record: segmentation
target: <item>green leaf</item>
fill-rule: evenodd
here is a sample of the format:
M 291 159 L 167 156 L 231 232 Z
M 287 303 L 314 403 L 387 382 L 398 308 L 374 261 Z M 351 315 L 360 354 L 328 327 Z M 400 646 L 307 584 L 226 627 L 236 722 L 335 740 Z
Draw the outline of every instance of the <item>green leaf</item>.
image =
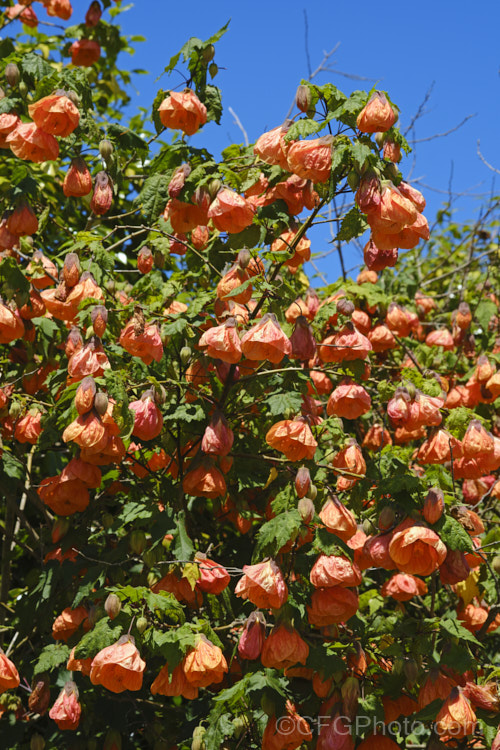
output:
M 134 200 L 134 204 L 140 207 L 144 217 L 148 220 L 155 220 L 163 213 L 166 204 L 169 198 L 168 191 L 168 187 L 170 180 L 170 176 L 163 174 L 155 174 L 147 178 L 140 193 Z
M 301 136 L 305 138 L 310 135 L 319 131 L 323 126 L 323 124 L 313 119 L 303 118 L 292 124 L 284 137 L 285 142 L 289 142 L 294 140 L 298 140 Z
M 477 638 L 456 619 L 449 617 L 443 617 L 439 622 L 440 629 L 446 634 L 477 645 L 481 645 Z
M 104 373 L 108 395 L 116 401 L 113 410 L 113 417 L 117 424 L 120 430 L 120 438 L 128 439 L 132 432 L 134 424 L 134 414 L 129 408 L 129 401 L 126 388 L 126 374 L 122 371 L 116 371 L 112 369 L 107 369 Z
M 175 558 L 183 561 L 190 560 L 194 553 L 194 549 L 192 541 L 189 536 L 186 529 L 185 516 L 184 511 L 180 511 L 176 517 L 176 530 L 174 534 L 174 546 L 173 551 Z
M 61 665 L 67 663 L 70 653 L 70 649 L 65 643 L 57 642 L 59 643 L 46 645 L 42 650 L 34 666 L 33 673 L 36 675 L 45 672 L 50 672 Z
M 366 162 L 372 157 L 376 156 L 370 147 L 359 140 L 356 140 L 352 145 L 350 152 L 355 167 L 362 173 L 366 165 Z
M 345 241 L 349 241 L 362 235 L 368 227 L 368 224 L 364 216 L 357 207 L 353 207 L 342 219 L 339 230 L 336 236 L 336 240 Z
M 119 624 L 113 627 L 109 618 L 105 617 L 96 623 L 94 627 L 82 637 L 75 649 L 75 657 L 78 659 L 92 658 L 100 651 L 116 642 L 122 634 L 122 628 Z
M 450 515 L 446 514 L 441 517 L 438 522 L 432 526 L 433 530 L 437 532 L 444 543 L 452 550 L 459 550 L 463 552 L 474 552 L 474 547 L 470 536 L 460 523 Z
M 48 75 L 52 75 L 53 69 L 51 65 L 47 62 L 46 62 L 42 56 L 32 52 L 28 52 L 22 56 L 19 66 L 22 72 L 30 81 L 34 82 Z
M 329 556 L 337 556 L 342 555 L 352 559 L 353 553 L 351 549 L 337 536 L 324 528 L 320 527 L 316 529 L 313 545 L 313 550 L 318 553 L 322 553 Z
M 268 397 L 264 402 L 267 407 L 267 412 L 269 416 L 275 416 L 296 413 L 300 412 L 302 401 L 302 393 L 292 392 L 275 393 Z
M 145 639 L 146 644 L 150 649 L 159 653 L 166 661 L 169 667 L 169 673 L 177 666 L 187 651 L 196 645 L 196 634 L 193 630 L 190 624 L 185 624 L 173 630 L 162 632 L 156 629 L 151 629 Z
M 188 423 L 206 420 L 205 412 L 199 404 L 182 404 L 177 407 L 173 413 L 168 414 L 164 414 L 164 422 L 184 422 Z
M 20 294 L 22 304 L 28 299 L 30 287 L 30 283 L 27 278 L 23 275 L 19 265 L 13 257 L 6 257 L 0 263 L 0 275 L 2 295 L 10 300 L 14 295 Z
M 223 110 L 222 105 L 221 92 L 219 88 L 207 83 L 200 92 L 200 97 L 207 109 L 207 121 L 215 121 L 218 125 L 220 122 Z
M 253 556 L 254 561 L 258 561 L 265 557 L 274 557 L 282 547 L 290 541 L 295 539 L 299 531 L 302 521 L 301 517 L 298 510 L 294 509 L 280 514 L 262 525 L 256 537 L 256 545 Z
M 474 315 L 475 320 L 477 320 L 483 330 L 484 331 L 488 331 L 489 324 L 492 317 L 498 313 L 498 309 L 496 305 L 493 301 L 489 300 L 483 300 L 479 302 Z
M 149 149 L 148 144 L 138 135 L 129 129 L 115 124 L 110 124 L 107 129 L 107 134 L 117 145 L 119 149 L 130 150 L 148 151 Z

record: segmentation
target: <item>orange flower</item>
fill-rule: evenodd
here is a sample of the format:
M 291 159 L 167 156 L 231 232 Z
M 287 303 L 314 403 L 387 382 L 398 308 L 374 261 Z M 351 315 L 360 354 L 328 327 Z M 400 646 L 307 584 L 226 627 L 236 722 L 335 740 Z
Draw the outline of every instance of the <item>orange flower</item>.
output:
M 450 351 L 454 349 L 455 345 L 452 335 L 447 329 L 439 329 L 430 332 L 426 337 L 425 342 L 428 346 L 442 347 L 445 350 Z
M 101 47 L 96 41 L 88 39 L 81 39 L 72 44 L 69 49 L 72 59 L 72 64 L 76 66 L 89 67 L 93 65 L 99 58 L 101 54 Z
M 393 126 L 397 119 L 397 114 L 388 101 L 384 93 L 379 91 L 375 91 L 370 98 L 368 102 L 359 114 L 356 122 L 358 129 L 362 132 L 366 133 L 385 132 Z
M 28 106 L 28 112 L 38 128 L 54 136 L 66 137 L 72 133 L 79 124 L 80 114 L 74 103 L 65 95 L 53 94 L 55 95 L 46 96 L 34 103 Z
M 49 712 L 49 717 L 55 721 L 59 729 L 64 730 L 72 730 L 78 727 L 81 715 L 81 706 L 78 700 L 79 695 L 77 685 L 72 681 L 67 681 Z
M 405 573 L 396 573 L 387 581 L 383 585 L 380 592 L 383 597 L 389 596 L 398 601 L 409 601 L 415 596 L 421 596 L 427 593 L 427 585 L 420 579 Z
M 204 453 L 221 456 L 227 456 L 231 449 L 234 441 L 234 435 L 221 411 L 216 411 L 213 415 L 210 423 L 205 430 L 202 441 L 201 448 Z
M 206 352 L 210 357 L 234 364 L 240 361 L 242 354 L 240 339 L 237 331 L 236 320 L 233 316 L 225 320 L 221 325 L 210 328 L 203 333 L 197 345 L 202 349 L 206 348 Z
M 67 671 L 80 671 L 83 675 L 88 676 L 90 675 L 90 670 L 92 661 L 92 657 L 81 659 L 76 658 L 75 655 L 76 647 L 72 648 L 66 667 Z
M 9 147 L 6 141 L 7 136 L 17 128 L 21 124 L 21 120 L 17 114 L 11 113 L 4 113 L 0 115 L 0 148 L 7 148 Z
M 316 139 L 299 141 L 294 142 L 290 147 L 287 154 L 287 161 L 289 170 L 303 179 L 310 180 L 314 183 L 325 183 L 329 178 L 331 170 L 334 136 L 328 135 Z
M 30 204 L 26 200 L 21 199 L 7 220 L 7 227 L 8 231 L 17 236 L 22 236 L 35 234 L 38 230 L 38 220 Z
M 207 119 L 207 111 L 205 106 L 191 89 L 187 88 L 180 92 L 172 92 L 163 101 L 158 108 L 160 119 L 164 127 L 181 130 L 187 135 L 192 135 L 197 132 L 200 126 L 206 123 Z
M 339 332 L 329 336 L 323 341 L 318 350 L 319 357 L 323 363 L 333 362 L 352 361 L 358 359 L 365 359 L 372 349 L 372 345 L 369 339 L 355 329 L 351 323 L 347 323 Z
M 226 494 L 227 488 L 223 474 L 211 463 L 214 459 L 205 459 L 197 468 L 189 470 L 185 476 L 182 482 L 183 491 L 187 494 L 197 497 L 205 497 L 213 499 L 218 497 L 222 497 Z
M 119 342 L 122 347 L 133 356 L 139 357 L 147 365 L 151 364 L 153 360 L 159 362 L 163 355 L 163 345 L 158 327 L 154 324 L 147 324 L 143 315 L 135 314 L 120 333 Z
M 357 565 L 344 556 L 327 555 L 321 554 L 314 564 L 310 574 L 310 581 L 315 588 L 326 588 L 334 586 L 353 587 L 360 585 L 362 580 L 361 573 Z
M 142 395 L 141 399 L 130 403 L 128 408 L 134 412 L 134 425 L 132 434 L 142 440 L 150 440 L 160 435 L 163 427 L 163 418 L 162 414 L 154 400 L 154 395 L 150 389 Z
M 42 0 L 42 1 L 49 16 L 55 16 L 63 20 L 67 20 L 71 17 L 73 10 L 71 5 L 70 0 Z
M 440 429 L 431 437 L 421 445 L 418 451 L 417 459 L 420 463 L 427 464 L 443 464 L 450 461 L 453 455 L 453 459 L 462 457 L 462 445 L 459 440 L 455 438 L 446 430 Z
M 418 698 L 418 710 L 421 710 L 431 703 L 435 700 L 446 700 L 449 696 L 451 691 L 456 684 L 454 680 L 435 669 L 432 669 L 420 688 Z
M 245 623 L 238 644 L 238 654 L 241 659 L 252 660 L 259 658 L 264 644 L 265 636 L 265 617 L 257 610 L 250 614 Z
M 328 530 L 347 543 L 357 532 L 357 525 L 356 520 L 352 512 L 343 505 L 336 496 L 332 495 L 325 503 L 319 515 L 320 518 Z
M 0 651 L 0 694 L 7 690 L 15 688 L 20 684 L 20 678 L 17 669 L 13 663 L 5 654 L 1 649 Z
M 192 231 L 199 225 L 205 226 L 208 221 L 207 213 L 208 209 L 208 205 L 197 205 L 193 203 L 186 203 L 175 198 L 168 201 L 165 208 L 164 215 L 165 220 L 170 220 L 173 231 L 180 234 Z
M 41 422 L 41 413 L 39 412 L 33 413 L 29 411 L 26 415 L 17 421 L 14 433 L 14 438 L 21 443 L 28 443 L 35 445 L 42 431 Z
M 266 639 L 262 650 L 261 659 L 263 666 L 278 669 L 284 669 L 295 664 L 300 663 L 305 665 L 309 654 L 309 647 L 294 628 L 282 624 L 274 628 Z
M 198 688 L 189 683 L 185 675 L 182 662 L 173 669 L 171 679 L 169 677 L 168 663 L 164 666 L 151 685 L 151 693 L 154 695 L 158 694 L 166 696 L 181 696 L 187 699 L 194 699 L 198 697 Z
M 359 602 L 357 593 L 351 589 L 340 586 L 334 586 L 332 587 L 316 589 L 311 596 L 311 605 L 307 607 L 308 619 L 309 623 L 318 627 L 322 627 L 334 624 L 345 622 L 351 618 L 358 610 Z
M 279 237 L 272 242 L 271 247 L 271 252 L 288 252 L 289 256 L 285 262 L 289 268 L 297 268 L 303 263 L 311 259 L 311 242 L 307 237 L 303 236 L 295 243 L 295 238 L 297 234 L 297 230 L 291 229 L 281 233 Z
M 362 386 L 357 384 L 351 378 L 344 378 L 331 394 L 327 403 L 327 412 L 328 416 L 336 416 L 352 420 L 356 419 L 370 410 L 371 406 L 371 399 L 368 393 Z
M 429 575 L 433 572 L 444 562 L 447 552 L 446 547 L 436 532 L 420 524 L 416 523 L 411 519 L 407 519 L 395 528 L 389 547 L 391 557 L 402 572 L 424 576 Z
M 394 570 L 396 566 L 389 552 L 389 548 L 392 538 L 392 533 L 387 534 L 380 534 L 366 539 L 362 551 L 364 556 L 369 564 L 365 567 L 371 567 L 371 566 L 383 568 L 387 570 Z
M 318 444 L 314 438 L 306 418 L 300 417 L 294 420 L 283 420 L 273 425 L 267 433 L 265 439 L 267 444 L 271 447 L 285 454 L 286 458 L 291 461 L 296 461 L 313 458 Z
M 199 640 L 195 647 L 185 656 L 183 663 L 183 668 L 186 679 L 195 688 L 206 687 L 212 684 L 222 682 L 224 674 L 228 672 L 228 666 L 225 658 L 220 648 L 211 643 L 203 634 L 198 636 Z
M 208 217 L 213 223 L 216 229 L 220 232 L 226 232 L 230 234 L 241 232 L 252 223 L 254 216 L 255 208 L 251 203 L 234 191 L 226 188 L 220 191 L 215 199 L 210 206 L 208 213 Z
M 89 194 L 92 189 L 92 178 L 85 161 L 81 156 L 73 159 L 64 179 L 63 186 L 63 192 L 65 196 L 81 197 Z
M 226 569 L 221 565 L 212 560 L 208 559 L 203 553 L 197 552 L 194 560 L 198 565 L 200 574 L 200 578 L 196 582 L 196 586 L 199 590 L 216 595 L 220 594 L 228 585 L 230 581 L 230 576 Z
M 22 123 L 6 137 L 6 144 L 12 151 L 14 155 L 22 159 L 37 162 L 41 162 L 58 159 L 59 151 L 59 145 L 56 139 L 51 135 L 39 128 L 33 123 Z
M 23 336 L 25 331 L 23 322 L 17 310 L 14 312 L 8 307 L 0 301 L 0 344 L 9 343 Z
M 249 600 L 257 607 L 264 609 L 278 609 L 287 601 L 288 595 L 288 589 L 281 572 L 274 560 L 267 560 L 263 562 L 253 565 L 243 567 L 244 574 L 238 583 L 235 589 L 235 594 Z
M 247 270 L 242 268 L 239 263 L 235 263 L 227 273 L 222 277 L 217 286 L 216 290 L 217 298 L 222 300 L 227 299 L 237 303 L 246 304 L 251 298 L 253 292 L 251 283 L 241 292 L 234 294 L 235 290 L 251 278 Z
M 290 341 L 281 328 L 274 313 L 268 313 L 263 316 L 261 320 L 248 331 L 244 335 L 241 340 L 241 347 L 243 355 L 248 359 L 260 361 L 267 360 L 277 365 L 282 360 L 285 355 L 290 356 L 292 349 Z
M 62 436 L 63 442 L 68 442 L 73 441 L 82 448 L 90 449 L 94 452 L 98 452 L 104 448 L 107 442 L 109 436 L 106 428 L 99 416 L 93 411 L 80 416 L 69 425 L 64 431 Z
M 66 608 L 56 619 L 53 624 L 52 633 L 53 640 L 58 640 L 67 641 L 71 636 L 75 634 L 81 625 L 88 630 L 90 627 L 88 620 L 88 612 L 85 607 L 81 606 L 74 609 Z
M 477 719 L 471 704 L 469 700 L 464 695 L 461 687 L 454 687 L 451 692 L 450 695 L 443 705 L 436 718 L 435 729 L 440 738 L 445 741 L 449 739 L 459 739 L 473 734 L 476 726 Z
M 312 739 L 312 734 L 308 722 L 298 714 L 294 705 L 289 701 L 286 702 L 286 714 L 277 719 L 275 715 L 270 716 L 264 731 L 262 738 L 262 750 L 295 750 Z
M 360 447 L 354 439 L 350 439 L 348 445 L 335 455 L 331 461 L 331 465 L 335 473 L 341 474 L 337 480 L 337 491 L 343 491 L 349 489 L 366 474 L 366 464 Z
M 141 658 L 132 636 L 124 635 L 114 644 L 101 650 L 94 658 L 91 665 L 90 678 L 93 685 L 99 684 L 115 693 L 120 693 L 126 690 L 136 691 L 141 689 L 143 680 L 143 674 L 146 664 Z
M 289 143 L 285 142 L 284 137 L 290 125 L 286 121 L 284 124 L 262 134 L 257 140 L 253 150 L 255 155 L 268 164 L 280 166 L 283 170 L 288 170 L 287 153 L 290 147 Z
M 23 5 L 17 2 L 13 7 L 6 8 L 5 12 L 8 18 L 13 19 L 19 18 L 22 22 L 22 23 L 31 28 L 36 28 L 38 24 L 38 19 L 32 7 L 30 6 L 23 9 Z
M 376 423 L 370 427 L 365 436 L 362 443 L 362 446 L 370 451 L 380 451 L 380 449 L 386 445 L 392 445 L 392 439 L 388 430 L 384 428 L 382 424 Z

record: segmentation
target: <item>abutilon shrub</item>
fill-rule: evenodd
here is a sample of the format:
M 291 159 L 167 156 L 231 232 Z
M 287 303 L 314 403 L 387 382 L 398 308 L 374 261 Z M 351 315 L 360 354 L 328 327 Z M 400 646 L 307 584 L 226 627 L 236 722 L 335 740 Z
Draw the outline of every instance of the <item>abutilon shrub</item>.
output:
M 263 132 L 253 145 L 230 144 L 218 160 L 198 144 L 222 116 L 217 42 L 226 26 L 205 42 L 193 37 L 171 61 L 151 107 L 125 122 L 121 111 L 129 98 L 116 56 L 130 47 L 119 31 L 120 2 L 48 0 L 7 5 L 8 35 L 22 22 L 39 36 L 3 37 L 0 47 L 0 420 L 2 472 L 0 596 L 0 745 L 18 750 L 95 748 L 173 750 L 319 750 L 419 746 L 485 750 L 499 747 L 500 554 L 500 312 L 497 199 L 492 198 L 478 224 L 459 226 L 445 209 L 429 229 L 423 194 L 409 180 L 407 143 L 398 126 L 399 111 L 387 92 L 342 91 L 302 80 L 292 118 Z M 361 237 L 365 267 L 322 288 L 312 288 L 305 264 L 320 251 L 313 228 L 331 219 L 340 253 L 356 257 L 351 241 Z M 41 22 L 47 15 L 58 19 L 47 37 Z

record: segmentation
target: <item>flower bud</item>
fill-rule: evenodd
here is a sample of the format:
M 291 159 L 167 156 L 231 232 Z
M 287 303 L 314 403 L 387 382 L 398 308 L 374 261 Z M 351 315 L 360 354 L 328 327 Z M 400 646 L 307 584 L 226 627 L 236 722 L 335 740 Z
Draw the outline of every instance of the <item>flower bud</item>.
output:
M 217 73 L 219 69 L 216 63 L 212 62 L 209 66 L 208 70 L 211 77 L 213 79 Z
M 105 601 L 104 606 L 106 613 L 110 619 L 114 619 L 118 615 L 121 610 L 121 601 L 117 595 L 113 593 L 108 595 Z
M 385 506 L 382 510 L 379 515 L 378 522 L 379 529 L 384 531 L 390 528 L 394 524 L 395 520 L 395 513 L 393 509 L 389 506 Z
M 298 109 L 303 113 L 307 113 L 311 106 L 311 91 L 308 85 L 301 84 L 298 88 L 296 94 L 296 104 Z
M 193 737 L 191 746 L 191 750 L 206 750 L 206 744 L 203 739 L 206 732 L 206 728 L 199 726 L 194 729 L 193 733 Z
M 248 249 L 246 247 L 239 251 L 237 261 L 238 265 L 243 269 L 247 268 L 251 260 L 251 255 Z
M 93 0 L 88 9 L 85 18 L 85 25 L 91 28 L 95 27 L 99 22 L 101 18 L 102 14 L 102 10 L 100 4 L 97 0 Z
M 188 363 L 192 355 L 192 351 L 190 347 L 186 346 L 182 347 L 179 354 L 182 364 L 185 365 Z
M 112 204 L 113 198 L 113 187 L 111 179 L 105 171 L 101 171 L 96 175 L 94 191 L 90 204 L 91 210 L 97 215 L 104 215 L 108 211 Z
M 97 305 L 92 309 L 91 316 L 92 325 L 95 333 L 100 338 L 102 338 L 105 332 L 107 324 L 108 317 L 108 313 L 106 308 L 102 305 Z
M 96 391 L 96 385 L 94 380 L 90 375 L 81 381 L 77 389 L 75 397 L 75 406 L 79 414 L 84 414 L 90 411 L 93 408 Z
M 355 307 L 353 302 L 345 298 L 341 298 L 336 304 L 337 311 L 342 315 L 347 316 L 351 316 L 354 311 Z
M 79 258 L 76 253 L 68 253 L 65 258 L 62 273 L 66 286 L 71 287 L 75 286 L 79 281 L 81 273 L 81 268 Z
M 9 85 L 13 87 L 19 83 L 20 77 L 20 72 L 18 66 L 14 63 L 9 63 L 5 69 L 5 77 Z
M 208 188 L 210 197 L 213 201 L 222 187 L 222 182 L 218 179 L 214 179 L 209 183 Z
M 49 678 L 47 673 L 36 675 L 32 683 L 32 691 L 29 696 L 28 705 L 30 710 L 42 716 L 46 712 L 50 702 L 50 687 Z
M 145 548 L 146 544 L 146 536 L 143 530 L 135 530 L 130 533 L 129 544 L 130 548 L 134 553 L 138 554 L 142 554 Z
M 295 489 L 297 494 L 299 498 L 303 498 L 306 496 L 311 484 L 311 481 L 309 469 L 303 466 L 299 468 L 299 469 L 296 475 L 295 482 Z
M 208 44 L 202 51 L 202 55 L 204 62 L 208 63 L 212 61 L 214 57 L 215 53 L 215 48 L 213 44 Z
M 341 688 L 341 693 L 345 714 L 353 719 L 357 712 L 357 708 L 360 691 L 359 681 L 354 677 L 348 677 L 344 682 Z
M 500 575 L 500 555 L 496 555 L 493 559 L 492 563 L 492 567 L 495 572 Z
M 151 250 L 147 246 L 143 246 L 140 250 L 138 254 L 137 261 L 137 266 L 139 271 L 143 274 L 147 274 L 152 270 L 154 262 L 153 256 Z
M 112 143 L 107 139 L 102 139 L 99 144 L 99 153 L 107 164 L 114 151 L 114 147 Z
M 317 489 L 316 485 L 315 485 L 311 483 L 311 484 L 308 491 L 306 495 L 306 497 L 313 501 L 316 499 L 317 495 Z
M 435 524 L 441 517 L 445 508 L 443 492 L 437 488 L 431 488 L 428 493 L 424 501 L 423 515 L 428 524 Z
M 304 524 L 310 524 L 315 514 L 315 508 L 312 500 L 308 497 L 304 497 L 299 500 L 297 508 Z
M 95 409 L 100 416 L 102 416 L 106 413 L 108 406 L 109 402 L 108 397 L 104 392 L 98 392 L 95 397 L 94 404 Z
M 136 624 L 137 631 L 142 635 L 148 626 L 148 622 L 146 618 L 142 616 L 137 619 Z

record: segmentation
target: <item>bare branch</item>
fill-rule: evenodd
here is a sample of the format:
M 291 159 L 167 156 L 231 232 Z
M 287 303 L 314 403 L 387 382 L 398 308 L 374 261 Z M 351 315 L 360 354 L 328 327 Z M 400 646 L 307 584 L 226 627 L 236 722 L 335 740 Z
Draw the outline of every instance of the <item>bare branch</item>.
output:
M 249 145 L 249 141 L 247 133 L 235 111 L 231 108 L 233 107 L 228 107 L 228 111 L 230 112 L 234 119 L 234 121 L 237 126 L 241 131 L 243 135 L 245 146 L 248 147 Z
M 492 171 L 497 174 L 500 174 L 500 170 L 494 167 L 486 161 L 480 150 L 480 139 L 478 139 L 477 142 L 477 153 L 482 162 L 486 165 L 485 166 Z
M 433 140 L 437 138 L 444 137 L 456 131 L 460 128 L 469 120 L 477 116 L 477 113 L 467 115 L 458 125 L 457 125 L 447 131 L 440 133 L 435 134 L 427 137 L 410 141 L 408 142 L 411 144 L 426 142 Z
M 415 124 L 425 113 L 425 106 L 429 100 L 433 90 L 435 83 L 434 80 L 429 87 L 425 95 L 423 100 L 419 106 L 409 125 L 404 133 L 404 137 L 413 129 Z

